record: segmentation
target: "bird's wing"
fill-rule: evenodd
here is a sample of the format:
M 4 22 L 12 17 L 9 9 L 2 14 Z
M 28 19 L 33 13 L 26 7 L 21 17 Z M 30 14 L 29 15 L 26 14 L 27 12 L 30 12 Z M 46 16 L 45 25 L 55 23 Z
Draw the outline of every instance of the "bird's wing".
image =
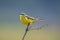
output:
M 34 20 L 35 18 L 27 16 L 24 16 L 28 19 Z

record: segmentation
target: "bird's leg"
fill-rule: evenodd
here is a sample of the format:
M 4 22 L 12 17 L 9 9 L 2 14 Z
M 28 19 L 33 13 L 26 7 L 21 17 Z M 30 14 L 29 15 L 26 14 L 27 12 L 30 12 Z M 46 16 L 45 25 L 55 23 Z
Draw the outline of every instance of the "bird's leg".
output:
M 28 31 L 28 28 L 30 24 L 28 23 L 27 27 L 25 31 L 25 33 L 22 39 L 23 40 L 24 40 L 25 37 Z

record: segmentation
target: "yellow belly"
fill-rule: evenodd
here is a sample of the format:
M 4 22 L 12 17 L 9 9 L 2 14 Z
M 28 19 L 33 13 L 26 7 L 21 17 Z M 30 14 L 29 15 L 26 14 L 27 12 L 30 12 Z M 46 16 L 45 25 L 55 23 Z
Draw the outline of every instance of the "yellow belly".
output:
M 24 18 L 26 17 L 24 16 L 20 16 L 20 20 L 22 23 L 27 25 L 29 23 L 31 24 L 35 21 L 33 20 Z

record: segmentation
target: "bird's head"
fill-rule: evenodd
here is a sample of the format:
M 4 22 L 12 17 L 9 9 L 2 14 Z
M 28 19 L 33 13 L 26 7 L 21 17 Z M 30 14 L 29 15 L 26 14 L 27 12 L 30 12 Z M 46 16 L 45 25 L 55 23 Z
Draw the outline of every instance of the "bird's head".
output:
M 27 14 L 24 13 L 22 13 L 18 16 L 25 16 Z
M 22 15 L 26 15 L 23 13 L 19 14 Z
M 29 16 L 25 13 L 21 13 L 20 16 Z

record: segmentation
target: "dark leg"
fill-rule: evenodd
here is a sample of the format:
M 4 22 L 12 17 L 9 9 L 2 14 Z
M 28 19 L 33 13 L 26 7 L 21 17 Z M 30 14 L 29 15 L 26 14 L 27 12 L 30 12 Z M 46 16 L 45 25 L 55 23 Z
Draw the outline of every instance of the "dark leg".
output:
M 24 40 L 25 37 L 28 31 L 28 28 L 30 24 L 28 24 L 26 29 L 25 32 L 24 36 L 23 36 L 22 40 Z

